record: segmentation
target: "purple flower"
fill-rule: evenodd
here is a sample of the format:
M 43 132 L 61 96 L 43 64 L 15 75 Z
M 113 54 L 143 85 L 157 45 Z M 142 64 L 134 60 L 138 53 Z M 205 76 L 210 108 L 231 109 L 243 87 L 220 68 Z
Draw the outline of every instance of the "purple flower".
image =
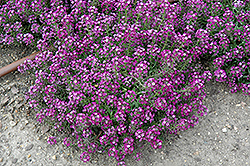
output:
M 126 166 L 125 162 L 123 161 L 122 161 L 117 164 L 120 166 Z
M 89 161 L 90 157 L 88 153 L 87 152 L 84 152 L 80 155 L 80 159 L 84 162 L 85 162 Z
M 63 142 L 66 146 L 70 146 L 71 142 L 70 140 L 69 142 L 69 138 L 65 137 L 63 141 Z
M 216 77 L 216 81 L 221 82 L 222 82 L 226 81 L 227 75 L 225 71 L 221 69 L 219 69 L 215 71 L 214 74 L 217 78 Z
M 47 140 L 48 143 L 52 145 L 57 143 L 56 137 L 49 137 Z
M 109 149 L 108 154 L 110 157 L 116 157 L 118 153 L 118 149 L 117 151 L 115 147 L 113 147 Z
M 138 161 L 140 161 L 142 153 L 136 153 L 137 154 L 133 157 Z
M 135 132 L 136 139 L 140 140 L 139 141 L 140 143 L 143 139 L 144 141 L 145 131 L 144 133 L 143 129 L 140 129 Z

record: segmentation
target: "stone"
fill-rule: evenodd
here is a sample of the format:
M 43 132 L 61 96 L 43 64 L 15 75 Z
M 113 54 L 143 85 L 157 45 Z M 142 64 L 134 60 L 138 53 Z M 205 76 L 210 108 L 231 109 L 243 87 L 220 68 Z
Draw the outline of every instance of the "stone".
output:
M 66 160 L 69 160 L 69 156 L 65 154 L 63 154 L 63 158 Z
M 223 133 L 226 133 L 227 131 L 226 127 L 225 129 L 224 127 L 222 130 Z
M 5 143 L 9 142 L 8 141 L 7 137 L 5 136 L 7 135 L 2 135 L 0 138 L 0 142 Z
M 25 104 L 23 103 L 19 104 L 18 104 L 14 107 L 17 109 L 18 109 Z
M 52 159 L 56 160 L 56 155 L 55 155 L 51 157 L 53 158 Z
M 49 127 L 47 126 L 42 126 L 41 129 L 41 133 L 43 134 L 49 131 Z
M 9 112 L 13 112 L 13 106 L 9 106 L 5 109 Z M 9 102 L 8 106 L 10 104 Z
M 7 115 L 9 121 L 10 119 L 10 121 L 14 119 L 12 115 L 9 113 Z
M 4 97 L 1 102 L 1 104 L 2 106 L 6 104 L 8 102 L 9 98 L 8 97 Z
M 10 121 L 10 126 L 14 127 L 17 123 L 14 121 Z
M 7 156 L 10 156 L 11 152 L 11 150 L 7 150 L 6 153 Z
M 21 101 L 25 100 L 21 97 L 18 97 L 17 100 L 21 102 Z
M 231 131 L 232 127 L 231 125 L 227 125 L 228 129 L 230 129 Z
M 35 128 L 34 132 L 37 133 L 39 132 L 39 128 L 37 128 L 39 127 Z
M 12 86 L 11 90 L 13 94 L 17 94 L 19 91 L 17 88 L 13 87 Z
M 3 162 L 3 158 L 0 158 L 0 162 Z
M 22 130 L 25 128 L 21 125 L 19 129 Z
M 202 161 L 201 160 L 199 157 L 195 157 L 194 160 L 196 160 L 198 162 Z
M 13 165 L 14 164 L 19 160 L 16 158 L 14 158 L 12 161 Z
M 35 125 L 33 124 L 29 124 L 28 123 L 27 128 L 32 129 L 36 128 L 35 127 Z
M 11 98 L 10 102 L 9 100 L 8 106 L 12 104 L 15 100 L 12 98 Z M 11 108 L 12 108 L 12 107 L 11 106 Z
M 30 144 L 24 148 L 26 149 L 24 150 L 28 151 L 32 149 L 34 145 L 35 144 Z

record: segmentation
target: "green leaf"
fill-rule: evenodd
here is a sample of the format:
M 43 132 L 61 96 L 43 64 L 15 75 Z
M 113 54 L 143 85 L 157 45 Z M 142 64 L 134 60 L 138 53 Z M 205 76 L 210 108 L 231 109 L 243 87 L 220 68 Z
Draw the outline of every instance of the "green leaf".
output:
M 138 108 L 139 104 L 138 106 L 138 102 L 135 103 L 136 108 Z

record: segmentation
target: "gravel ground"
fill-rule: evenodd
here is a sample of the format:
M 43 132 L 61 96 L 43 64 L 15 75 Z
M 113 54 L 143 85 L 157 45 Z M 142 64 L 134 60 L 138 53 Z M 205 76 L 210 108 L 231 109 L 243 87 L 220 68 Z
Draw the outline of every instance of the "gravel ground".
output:
M 250 97 L 239 94 L 231 94 L 225 84 L 220 84 L 215 82 L 211 82 L 205 87 L 208 94 L 206 101 L 206 105 L 209 109 L 208 115 L 200 118 L 200 123 L 196 126 L 175 136 L 170 135 L 165 137 L 167 144 L 158 150 L 154 150 L 148 145 L 144 145 L 144 148 L 137 150 L 143 153 L 143 158 L 139 161 L 135 161 L 132 156 L 128 156 L 125 160 L 128 166 L 146 166 L 150 165 L 161 166 L 178 166 L 215 165 L 240 166 L 250 165 L 250 136 L 249 128 L 250 124 Z M 38 166 L 42 165 L 47 166 L 67 166 L 88 165 L 92 166 L 96 165 L 111 166 L 116 165 L 116 161 L 108 157 L 107 154 L 97 153 L 91 156 L 91 161 L 87 164 L 80 161 L 79 157 L 80 153 L 77 149 L 67 148 L 61 144 L 53 146 L 47 144 L 46 139 L 52 134 L 56 132 L 48 126 L 38 123 L 35 118 L 35 112 L 29 108 L 25 99 L 24 94 L 32 83 L 28 74 L 21 74 L 15 71 L 0 78 L 0 166 L 19 165 Z M 26 47 L 17 47 L 13 46 L 7 47 L 0 46 L 0 68 L 16 60 L 29 55 L 36 50 Z

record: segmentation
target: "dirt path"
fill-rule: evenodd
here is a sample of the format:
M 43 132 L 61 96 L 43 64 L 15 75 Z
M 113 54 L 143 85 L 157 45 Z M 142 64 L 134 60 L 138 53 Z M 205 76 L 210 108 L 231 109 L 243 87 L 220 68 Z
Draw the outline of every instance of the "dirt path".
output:
M 154 165 L 157 166 L 194 166 L 207 165 L 205 166 L 223 165 L 232 166 L 230 165 L 241 166 L 250 165 L 250 129 L 250 97 L 239 94 L 230 94 L 225 85 L 211 82 L 207 86 L 207 91 L 209 94 L 206 100 L 206 104 L 210 111 L 207 116 L 200 118 L 200 123 L 195 127 L 181 133 L 177 136 L 169 136 L 165 138 L 170 142 L 161 149 L 156 151 L 147 144 L 141 151 L 144 157 L 138 162 L 134 160 L 132 155 L 125 159 L 127 165 L 140 166 Z M 86 164 L 80 161 L 78 157 L 80 153 L 76 150 L 66 148 L 62 145 L 51 146 L 46 142 L 46 138 L 56 131 L 35 121 L 35 112 L 30 110 L 24 97 L 24 95 L 31 83 L 28 74 L 22 75 L 16 71 L 1 78 L 0 79 L 0 165 L 14 165 L 50 166 L 105 165 L 110 166 L 116 165 L 115 160 L 111 159 L 105 154 L 98 154 L 93 155 L 91 161 Z M 7 48 L 0 47 L 0 68 L 12 62 L 17 59 L 30 55 L 34 50 L 24 47 L 16 47 L 12 46 Z

